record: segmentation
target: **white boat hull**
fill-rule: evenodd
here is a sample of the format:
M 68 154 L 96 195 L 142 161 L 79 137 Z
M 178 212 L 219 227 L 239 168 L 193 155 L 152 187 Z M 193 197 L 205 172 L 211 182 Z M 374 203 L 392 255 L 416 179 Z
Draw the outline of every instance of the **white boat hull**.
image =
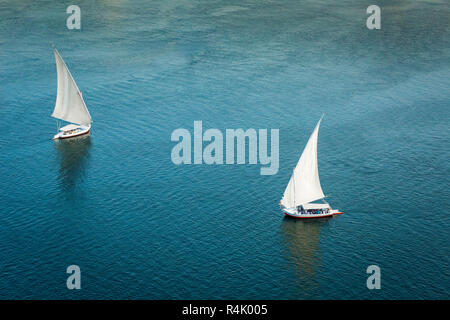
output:
M 283 208 L 282 210 L 286 216 L 294 218 L 302 219 L 323 218 L 327 217 L 331 217 L 335 215 L 343 214 L 343 212 L 338 211 L 340 210 L 331 209 L 326 212 L 322 213 L 315 213 L 317 214 L 311 213 L 300 213 L 294 208 Z
M 90 126 L 86 127 L 87 126 L 76 126 L 76 128 L 68 131 L 61 131 L 56 134 L 53 138 L 53 140 L 62 139 L 64 139 L 76 137 L 87 134 L 90 132 Z

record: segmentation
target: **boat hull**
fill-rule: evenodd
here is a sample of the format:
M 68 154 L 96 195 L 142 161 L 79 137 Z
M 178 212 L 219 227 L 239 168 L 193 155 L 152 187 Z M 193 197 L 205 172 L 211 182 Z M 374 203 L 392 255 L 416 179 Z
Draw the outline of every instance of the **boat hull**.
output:
M 91 133 L 90 132 L 90 127 L 84 127 L 80 126 L 79 129 L 80 130 L 73 133 L 70 133 L 60 132 L 53 137 L 53 140 L 59 140 L 72 138 L 77 137 Z
M 314 219 L 331 217 L 335 215 L 339 215 L 344 213 L 337 210 L 331 210 L 327 213 L 319 214 L 304 214 L 306 213 L 300 214 L 291 209 L 284 208 L 283 210 L 282 210 L 285 215 L 286 216 L 290 218 L 301 219 Z

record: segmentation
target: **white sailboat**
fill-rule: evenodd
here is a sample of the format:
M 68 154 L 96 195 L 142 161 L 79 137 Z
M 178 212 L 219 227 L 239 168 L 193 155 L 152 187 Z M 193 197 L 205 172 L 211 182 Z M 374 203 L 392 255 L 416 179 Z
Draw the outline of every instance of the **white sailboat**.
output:
M 54 51 L 57 69 L 57 97 L 52 117 L 69 122 L 69 124 L 60 128 L 58 122 L 58 132 L 52 139 L 64 139 L 78 136 L 86 134 L 90 132 L 92 120 L 81 93 L 65 63 L 56 49 Z
M 280 203 L 283 212 L 288 216 L 296 218 L 315 218 L 328 217 L 344 213 L 332 208 L 324 199 L 325 197 L 320 184 L 318 169 L 317 152 L 318 132 L 323 116 L 322 116 L 311 135 L 303 152 L 294 170 Z M 324 203 L 313 203 L 321 199 Z

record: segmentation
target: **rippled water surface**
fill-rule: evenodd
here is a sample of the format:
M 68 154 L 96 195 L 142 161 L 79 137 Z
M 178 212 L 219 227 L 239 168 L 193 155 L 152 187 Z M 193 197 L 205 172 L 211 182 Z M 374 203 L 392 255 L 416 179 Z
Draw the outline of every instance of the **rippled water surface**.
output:
M 82 30 L 69 30 L 65 27 L 66 3 L 0 0 L 0 298 L 81 299 L 347 299 L 448 298 L 450 278 L 449 255 L 449 164 L 450 56 L 449 5 L 447 1 L 377 1 L 382 8 L 382 30 L 368 30 L 365 25 L 367 1 L 81 1 Z M 280 128 L 280 169 L 277 175 L 260 176 L 260 165 L 174 165 L 171 161 L 171 132 L 179 127 L 192 130 L 194 120 L 203 120 L 203 128 Z M 331 205 L 346 213 L 334 219 L 302 222 L 285 219 L 277 206 L 291 173 L 314 126 L 322 113 L 326 114 L 319 133 L 319 166 L 322 185 Z M 57 126 L 51 115 L 56 95 L 56 71 L 51 42 L 57 47 L 79 85 L 94 121 L 91 136 L 72 141 L 51 141 Z M 66 267 L 72 264 L 81 266 L 83 289 L 70 291 L 66 287 Z M 382 290 L 366 289 L 366 268 L 372 264 L 381 266 Z

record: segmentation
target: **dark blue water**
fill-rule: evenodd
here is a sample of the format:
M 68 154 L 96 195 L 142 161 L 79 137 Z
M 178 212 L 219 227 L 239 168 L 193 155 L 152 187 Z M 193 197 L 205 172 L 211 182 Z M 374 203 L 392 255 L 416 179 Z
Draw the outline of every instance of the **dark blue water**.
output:
M 447 1 L 377 1 L 382 10 L 382 30 L 366 29 L 366 10 L 372 1 L 132 1 L 80 1 L 82 30 L 68 30 L 65 25 L 67 2 L 25 1 L 0 1 L 0 298 L 38 299 L 384 299 L 447 299 L 450 286 L 449 209 L 450 9 Z M 280 169 L 277 175 L 260 176 L 260 165 L 174 165 L 171 161 L 171 132 L 180 127 L 192 130 L 194 120 L 202 120 L 204 128 L 280 129 Z M 319 167 L 322 186 L 331 205 L 346 213 L 334 219 L 302 222 L 284 219 L 278 205 L 294 165 L 322 112 L 326 113 L 319 135 Z M 57 47 L 78 83 L 94 121 L 91 136 L 74 141 L 52 142 L 57 126 L 51 115 L 56 97 L 56 70 L 51 42 Z M 82 290 L 66 289 L 66 267 L 73 264 L 81 267 Z M 381 290 L 366 289 L 366 268 L 374 263 L 381 268 Z

